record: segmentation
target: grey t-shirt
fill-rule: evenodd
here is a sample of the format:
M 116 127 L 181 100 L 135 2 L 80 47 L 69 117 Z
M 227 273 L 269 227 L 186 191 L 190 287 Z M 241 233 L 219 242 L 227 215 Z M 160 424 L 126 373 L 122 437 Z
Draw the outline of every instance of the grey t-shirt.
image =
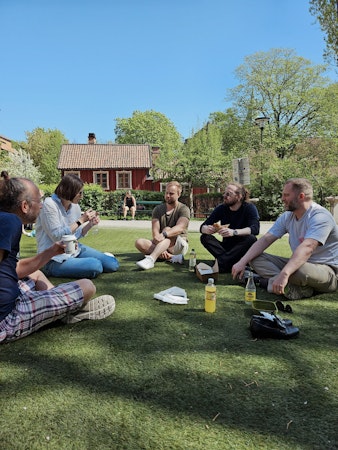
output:
M 287 211 L 280 216 L 268 232 L 280 239 L 284 234 L 289 233 L 289 244 L 293 252 L 306 239 L 310 238 L 319 242 L 319 245 L 307 261 L 311 263 L 323 264 L 338 267 L 338 227 L 331 213 L 326 209 L 313 201 L 310 207 L 299 221 L 292 211 Z

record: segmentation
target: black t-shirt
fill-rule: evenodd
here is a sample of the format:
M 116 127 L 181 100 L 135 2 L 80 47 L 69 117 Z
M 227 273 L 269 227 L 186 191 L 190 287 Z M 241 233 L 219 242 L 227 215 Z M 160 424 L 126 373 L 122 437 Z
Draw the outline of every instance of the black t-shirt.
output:
M 19 295 L 18 278 L 16 270 L 17 260 L 17 256 L 19 252 L 19 245 L 22 233 L 22 223 L 17 215 L 1 211 L 0 212 L 0 249 L 4 250 L 5 254 L 3 259 L 0 263 L 0 322 L 14 309 L 15 301 Z
M 253 203 L 244 202 L 241 206 L 237 211 L 232 211 L 227 205 L 223 204 L 218 205 L 206 220 L 202 223 L 200 230 L 201 230 L 203 225 L 212 225 L 220 221 L 222 225 L 229 224 L 229 229 L 240 229 L 248 227 L 252 228 L 251 229 L 251 234 L 258 235 L 260 230 L 259 217 L 258 211 L 256 207 Z

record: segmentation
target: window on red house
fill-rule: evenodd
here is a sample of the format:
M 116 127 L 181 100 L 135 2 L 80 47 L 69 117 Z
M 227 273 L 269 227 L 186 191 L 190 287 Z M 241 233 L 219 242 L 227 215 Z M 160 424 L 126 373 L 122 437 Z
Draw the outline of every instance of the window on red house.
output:
M 132 188 L 131 184 L 131 172 L 123 171 L 119 172 L 117 172 L 117 189 L 130 189 Z
M 104 189 L 109 189 L 108 180 L 108 172 L 94 172 L 94 183 L 99 185 Z

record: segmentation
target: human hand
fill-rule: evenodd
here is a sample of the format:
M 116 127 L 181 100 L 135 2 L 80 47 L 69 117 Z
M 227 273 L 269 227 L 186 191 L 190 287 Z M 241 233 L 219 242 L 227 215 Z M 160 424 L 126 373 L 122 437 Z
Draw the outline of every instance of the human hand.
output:
M 168 260 L 170 259 L 172 255 L 169 252 L 165 251 L 160 255 L 160 257 L 161 259 Z
M 217 230 L 215 226 L 213 225 L 204 225 L 202 228 L 202 233 L 205 234 L 212 234 L 216 233 Z
M 232 266 L 232 276 L 234 280 L 237 279 L 242 279 L 244 275 L 245 267 L 246 269 L 246 264 L 245 264 L 240 261 L 238 262 Z
M 65 253 L 66 245 L 63 241 L 57 241 L 50 247 L 52 250 L 54 255 L 62 254 Z
M 91 208 L 90 208 L 82 214 L 82 218 L 84 222 L 92 221 L 91 220 L 95 217 L 97 216 L 97 212 Z
M 98 214 L 96 212 L 96 214 L 90 221 L 91 226 L 94 226 L 99 224 L 100 222 L 100 218 Z
M 272 292 L 277 295 L 281 295 L 284 294 L 284 290 L 288 282 L 288 276 L 282 273 L 280 273 L 274 280 L 271 287 L 272 287 Z
M 234 234 L 234 230 L 229 228 L 225 226 L 223 227 L 221 227 L 218 232 L 220 236 L 224 237 L 222 238 L 232 237 Z

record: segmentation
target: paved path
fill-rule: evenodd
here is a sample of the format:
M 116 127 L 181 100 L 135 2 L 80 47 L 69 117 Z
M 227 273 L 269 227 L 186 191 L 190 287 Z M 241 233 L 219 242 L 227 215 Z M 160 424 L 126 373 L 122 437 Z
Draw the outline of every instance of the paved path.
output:
M 99 225 L 99 228 L 124 228 L 145 229 L 151 229 L 151 220 L 131 220 L 102 220 Z M 198 232 L 203 221 L 191 220 L 189 224 L 189 231 L 194 232 Z M 265 234 L 268 229 L 272 226 L 273 222 L 260 222 L 260 234 Z

